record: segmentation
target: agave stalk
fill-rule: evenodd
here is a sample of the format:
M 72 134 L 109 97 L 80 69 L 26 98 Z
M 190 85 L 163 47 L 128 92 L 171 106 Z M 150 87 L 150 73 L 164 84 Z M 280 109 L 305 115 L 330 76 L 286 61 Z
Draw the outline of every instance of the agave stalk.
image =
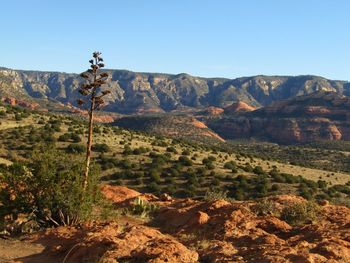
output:
M 90 69 L 85 72 L 81 73 L 80 76 L 85 79 L 84 83 L 80 86 L 79 91 L 80 94 L 86 98 L 77 100 L 78 105 L 87 105 L 88 117 L 88 133 L 86 155 L 85 168 L 83 178 L 83 190 L 86 191 L 88 184 L 88 180 L 90 168 L 91 158 L 91 150 L 93 139 L 93 127 L 94 111 L 100 109 L 104 105 L 104 101 L 103 97 L 111 92 L 108 90 L 101 90 L 101 86 L 107 83 L 109 76 L 109 74 L 105 72 L 100 73 L 100 69 L 104 67 L 103 59 L 100 52 L 93 52 L 93 58 L 89 61 L 90 65 Z

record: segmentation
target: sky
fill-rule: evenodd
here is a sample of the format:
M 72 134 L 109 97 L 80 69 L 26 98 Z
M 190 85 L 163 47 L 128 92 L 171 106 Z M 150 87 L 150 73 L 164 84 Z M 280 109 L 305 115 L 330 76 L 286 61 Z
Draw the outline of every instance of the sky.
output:
M 224 77 L 231 78 L 256 75 L 320 75 L 331 79 L 350 80 L 350 1 L 346 0 L 123 0 L 85 1 L 75 0 L 12 0 L 1 2 L 0 66 L 17 69 L 70 72 L 78 73 L 84 71 L 88 66 L 88 61 L 93 51 L 101 51 L 107 68 L 116 69 L 124 69 L 143 72 L 182 73 L 206 77 Z

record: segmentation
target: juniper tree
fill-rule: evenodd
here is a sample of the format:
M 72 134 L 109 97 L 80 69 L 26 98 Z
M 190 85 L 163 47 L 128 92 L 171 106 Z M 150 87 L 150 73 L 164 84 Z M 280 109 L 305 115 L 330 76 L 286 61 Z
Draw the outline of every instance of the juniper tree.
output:
M 101 89 L 102 86 L 107 83 L 109 76 L 108 72 L 101 72 L 101 70 L 104 66 L 103 59 L 100 52 L 93 52 L 92 58 L 89 62 L 91 68 L 79 75 L 85 80 L 79 89 L 79 93 L 85 97 L 82 99 L 78 99 L 77 102 L 80 106 L 86 105 L 86 109 L 88 112 L 88 133 L 86 155 L 86 159 L 84 175 L 83 182 L 83 189 L 85 190 L 87 186 L 88 182 L 89 170 L 90 166 L 91 154 L 91 149 L 93 137 L 93 125 L 94 111 L 100 109 L 104 104 L 104 96 L 110 93 L 110 91 Z

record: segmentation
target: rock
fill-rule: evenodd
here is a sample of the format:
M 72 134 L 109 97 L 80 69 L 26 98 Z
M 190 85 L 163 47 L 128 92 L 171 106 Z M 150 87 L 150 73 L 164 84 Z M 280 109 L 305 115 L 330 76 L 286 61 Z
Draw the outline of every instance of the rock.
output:
M 235 113 L 240 107 L 236 105 L 230 106 L 224 112 L 228 114 L 223 118 L 212 118 L 207 120 L 206 124 L 215 132 L 225 139 L 249 138 L 253 137 L 264 138 L 279 143 L 293 143 L 308 142 L 324 140 L 350 140 L 350 132 L 347 124 L 350 117 L 349 113 L 350 109 L 350 98 L 338 94 L 334 92 L 318 92 L 303 96 L 300 96 L 283 101 L 279 101 L 251 112 L 236 114 L 230 114 L 231 112 Z
M 247 103 L 240 101 L 236 103 L 234 103 L 232 104 L 224 109 L 224 110 L 226 114 L 230 114 L 240 112 L 247 112 L 255 110 L 256 108 L 247 104 Z
M 101 192 L 104 196 L 106 199 L 110 200 L 116 204 L 120 204 L 122 203 L 130 200 L 141 195 L 142 194 L 138 192 L 123 186 L 122 186 L 103 185 L 101 188 Z
M 204 212 L 200 211 L 199 211 L 195 213 L 188 222 L 187 224 L 190 226 L 201 225 L 206 224 L 209 220 L 210 218 L 208 214 Z
M 332 240 L 327 240 L 320 243 L 313 249 L 309 252 L 320 254 L 328 259 L 332 259 L 337 260 L 341 262 L 350 262 L 350 242 L 349 242 L 335 238 L 330 239 Z
M 172 197 L 168 194 L 164 193 L 160 195 L 160 200 L 163 201 L 172 201 Z
M 221 115 L 224 111 L 224 109 L 212 106 L 208 107 L 204 112 L 205 114 L 212 115 Z

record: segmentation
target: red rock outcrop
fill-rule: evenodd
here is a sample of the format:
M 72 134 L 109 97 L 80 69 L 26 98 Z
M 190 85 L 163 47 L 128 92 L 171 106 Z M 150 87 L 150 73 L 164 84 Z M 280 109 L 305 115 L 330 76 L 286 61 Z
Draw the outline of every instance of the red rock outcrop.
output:
M 224 111 L 224 109 L 212 106 L 208 107 L 204 112 L 205 114 L 212 115 L 219 115 L 223 113 Z
M 256 108 L 247 104 L 247 103 L 240 101 L 235 103 L 234 103 L 224 109 L 225 113 L 230 114 L 230 113 L 245 112 L 254 111 Z
M 25 108 L 32 110 L 37 109 L 39 106 L 39 104 L 35 103 L 31 103 L 26 101 L 15 99 L 17 98 L 7 97 L 1 97 L 0 100 L 1 101 L 8 104 L 12 106 L 16 106 L 17 105 L 22 107 Z
M 181 236 L 196 236 L 184 245 L 198 243 L 200 258 L 206 262 L 350 262 L 350 209 L 344 207 L 329 205 L 322 207 L 318 224 L 308 224 L 300 227 L 292 226 L 275 216 L 258 216 L 252 212 L 254 202 L 228 202 L 220 200 L 211 202 L 195 202 L 179 203 L 175 202 L 161 211 L 157 218 L 161 230 L 181 239 Z M 281 211 L 284 207 L 297 202 L 305 202 L 304 198 L 285 195 L 269 198 L 276 206 L 277 211 Z
M 333 93 L 321 92 L 305 96 L 300 96 L 290 100 L 282 101 L 278 102 L 266 107 L 258 109 L 254 111 L 231 115 L 229 110 L 225 110 L 226 116 L 212 120 L 213 119 L 207 119 L 207 125 L 222 137 L 228 139 L 250 138 L 252 137 L 265 139 L 280 143 L 291 143 L 308 142 L 322 140 L 350 140 L 350 98 Z M 235 112 L 236 107 L 233 107 Z
M 188 263 L 194 263 L 198 261 L 198 256 L 197 252 L 190 250 L 174 238 L 149 227 L 138 225 L 122 226 L 115 223 L 95 223 L 83 225 L 79 227 L 61 227 L 36 234 L 31 238 L 32 242 L 45 245 L 46 249 L 43 253 L 25 258 L 19 259 L 15 262 L 56 262 L 64 262 L 68 263 L 91 262 L 119 262 L 131 261 L 155 263 L 166 262 L 175 263 L 179 262 Z
M 107 223 L 95 222 L 86 223 L 76 227 L 59 227 L 34 234 L 29 237 L 30 242 L 43 244 L 46 248 L 42 253 L 19 259 L 15 262 L 113 262 L 110 260 L 137 262 L 228 262 L 317 262 L 350 262 L 350 209 L 342 206 L 336 206 L 329 204 L 320 207 L 317 222 L 294 227 L 275 215 L 258 215 L 255 211 L 257 203 L 253 201 L 244 202 L 219 200 L 207 201 L 199 201 L 188 199 L 171 199 L 164 202 L 155 197 L 144 194 L 143 197 L 158 205 L 159 209 L 153 222 L 147 226 L 128 218 L 118 219 L 118 223 L 112 222 Z M 116 186 L 103 186 L 102 191 L 105 196 L 119 204 L 141 195 L 140 193 L 124 187 Z M 302 197 L 282 195 L 267 198 L 274 206 L 275 214 L 280 213 L 284 207 L 297 203 L 307 202 Z

